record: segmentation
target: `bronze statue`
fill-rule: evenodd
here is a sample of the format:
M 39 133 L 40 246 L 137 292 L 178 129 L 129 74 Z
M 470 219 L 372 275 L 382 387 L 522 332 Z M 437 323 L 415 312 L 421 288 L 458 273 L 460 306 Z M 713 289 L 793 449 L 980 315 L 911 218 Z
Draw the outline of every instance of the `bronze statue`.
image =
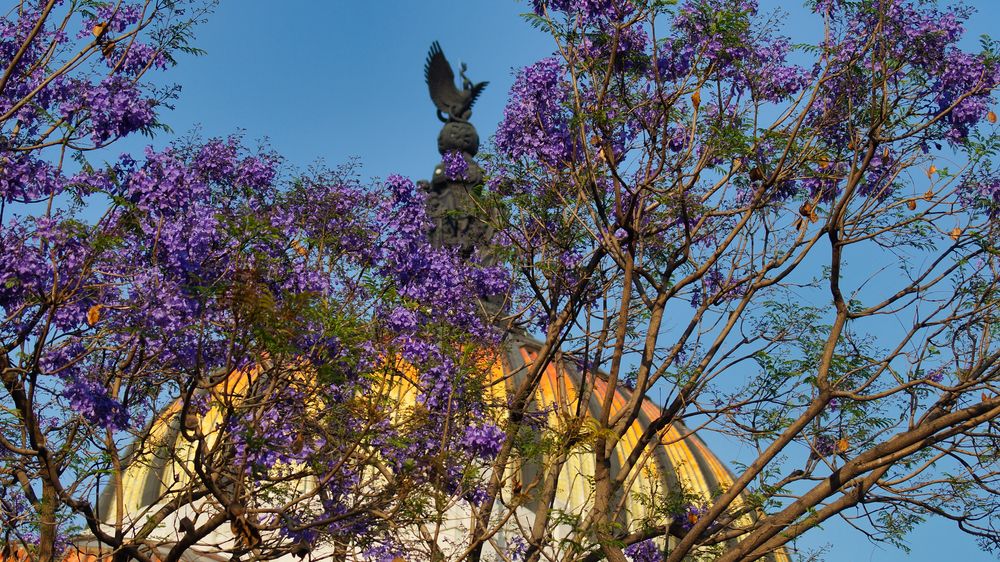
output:
M 467 122 L 471 115 L 471 109 L 476 100 L 488 82 L 472 83 L 465 75 L 467 67 L 463 62 L 461 66 L 460 75 L 462 79 L 462 91 L 455 86 L 455 77 L 451 66 L 445 57 L 439 44 L 436 40 L 432 45 L 425 64 L 425 78 L 429 88 L 430 96 L 437 108 L 437 116 L 443 122 L 456 121 Z
M 483 172 L 474 159 L 479 147 L 479 136 L 474 126 L 470 123 L 471 108 L 488 82 L 474 84 L 465 76 L 466 64 L 461 65 L 462 90 L 456 87 L 454 73 L 439 44 L 436 40 L 431 47 L 425 63 L 425 75 L 431 98 L 437 109 L 437 116 L 444 124 L 438 138 L 438 149 L 441 154 L 464 159 L 467 167 L 462 177 L 448 177 L 445 162 L 438 163 L 430 182 L 419 182 L 427 194 L 425 202 L 432 225 L 429 235 L 434 246 L 456 248 L 465 259 L 477 254 L 481 263 L 492 263 L 494 259 L 489 250 L 489 243 L 493 235 L 492 227 L 483 219 L 482 201 L 477 201 L 483 180 Z

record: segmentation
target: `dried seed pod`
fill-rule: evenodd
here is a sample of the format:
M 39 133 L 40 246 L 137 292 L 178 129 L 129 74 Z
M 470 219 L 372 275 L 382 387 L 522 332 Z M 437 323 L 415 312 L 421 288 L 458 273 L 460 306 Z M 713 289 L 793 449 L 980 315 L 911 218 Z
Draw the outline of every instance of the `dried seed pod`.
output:
M 697 90 L 692 93 L 691 98 L 692 103 L 695 109 L 699 108 L 701 101 L 701 97 L 700 90 Z
M 933 177 L 933 176 L 937 171 L 937 170 L 936 166 L 932 164 L 928 169 L 927 171 L 927 175 L 929 179 Z
M 934 196 L 934 192 L 933 191 L 929 189 L 923 196 L 926 201 L 932 201 Z
M 995 112 L 990 110 L 987 114 L 987 119 L 989 123 L 993 124 L 997 123 L 997 116 Z
M 907 204 L 908 209 L 912 211 L 916 209 L 916 203 L 914 199 L 909 199 L 906 204 Z
M 958 227 L 956 227 L 951 231 L 950 236 L 951 238 L 956 241 L 959 239 L 962 234 L 962 229 Z

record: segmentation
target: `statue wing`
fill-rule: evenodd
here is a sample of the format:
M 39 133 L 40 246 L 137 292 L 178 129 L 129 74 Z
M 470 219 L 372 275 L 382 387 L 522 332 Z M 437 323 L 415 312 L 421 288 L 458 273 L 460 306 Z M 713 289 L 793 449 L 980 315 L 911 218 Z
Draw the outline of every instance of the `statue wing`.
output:
M 470 108 L 473 106 L 477 99 L 488 84 L 489 82 L 485 81 L 474 85 L 471 90 L 471 94 L 468 103 L 468 107 Z
M 444 55 L 439 44 L 436 40 L 431 47 L 425 65 L 425 77 L 432 100 L 440 112 L 449 114 L 456 110 L 456 106 L 461 106 L 463 100 L 461 94 L 455 85 L 453 70 Z

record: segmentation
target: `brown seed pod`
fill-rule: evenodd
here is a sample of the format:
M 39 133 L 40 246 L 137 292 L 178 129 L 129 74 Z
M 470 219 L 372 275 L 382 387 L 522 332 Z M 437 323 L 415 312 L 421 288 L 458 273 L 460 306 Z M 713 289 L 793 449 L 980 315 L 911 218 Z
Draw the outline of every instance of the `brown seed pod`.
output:
M 950 236 L 951 238 L 956 241 L 959 239 L 962 234 L 962 229 L 958 227 L 956 227 L 951 231 Z
M 906 204 L 907 204 L 908 209 L 912 211 L 916 209 L 916 203 L 914 199 L 909 199 Z

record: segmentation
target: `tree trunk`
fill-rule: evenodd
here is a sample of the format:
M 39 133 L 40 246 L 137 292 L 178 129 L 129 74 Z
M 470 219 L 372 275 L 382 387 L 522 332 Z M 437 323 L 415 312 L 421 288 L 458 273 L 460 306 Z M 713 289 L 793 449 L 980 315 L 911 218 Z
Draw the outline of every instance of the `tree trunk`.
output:
M 42 494 L 38 509 L 39 533 L 39 540 L 37 558 L 38 562 L 49 562 L 55 560 L 57 532 L 56 515 L 57 500 L 55 488 L 43 476 L 42 481 Z

